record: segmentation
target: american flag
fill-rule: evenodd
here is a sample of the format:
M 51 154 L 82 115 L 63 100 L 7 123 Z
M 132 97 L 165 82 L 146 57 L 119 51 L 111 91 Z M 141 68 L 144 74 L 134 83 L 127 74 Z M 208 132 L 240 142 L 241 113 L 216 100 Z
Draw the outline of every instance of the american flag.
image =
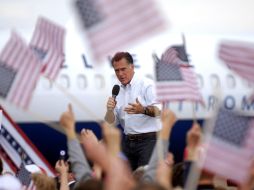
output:
M 27 108 L 32 97 L 33 92 L 37 82 L 40 76 L 41 68 L 42 68 L 37 58 L 34 54 L 28 47 L 18 34 L 12 32 L 11 36 L 2 51 L 0 55 L 0 96 L 22 108 Z
M 10 117 L 0 105 L 0 109 L 3 111 L 2 120 L 2 126 L 0 136 L 0 153 L 2 159 L 9 169 L 14 173 L 16 173 L 23 160 L 24 164 L 35 164 L 39 166 L 44 169 L 49 176 L 54 176 L 54 171 L 52 168 L 43 156 L 38 150 L 32 143 L 20 128 Z M 22 159 L 21 157 L 22 154 Z
M 34 51 L 35 53 L 39 58 L 44 66 L 43 71 L 44 75 L 48 78 L 54 80 L 57 76 L 60 70 L 65 58 L 64 51 L 64 45 L 65 29 L 62 27 L 45 18 L 41 17 L 39 17 L 34 31 L 33 36 L 30 42 L 30 46 Z
M 186 53 L 185 46 L 183 45 L 175 45 L 170 47 L 163 53 L 161 57 L 161 61 L 168 63 L 173 63 L 184 64 L 188 64 L 189 61 L 188 56 Z
M 173 101 L 183 101 L 183 100 L 199 102 L 204 105 L 203 99 L 199 91 L 196 75 L 193 69 L 189 64 L 188 56 L 186 52 L 185 45 L 175 45 L 171 46 L 162 54 L 161 59 L 155 62 L 156 66 L 155 70 L 156 82 L 156 88 L 158 100 L 163 103 Z
M 87 39 L 89 40 L 93 53 L 94 57 L 98 60 L 104 59 L 108 56 L 113 54 L 120 49 L 122 49 L 131 44 L 141 39 L 142 38 L 147 37 L 165 28 L 166 23 L 160 12 L 157 8 L 154 0 L 123 0 L 119 1 L 107 0 L 77 0 L 75 5 L 82 20 L 84 26 L 87 33 Z
M 26 169 L 24 164 L 22 162 L 21 165 L 16 175 L 17 178 L 19 179 L 23 186 L 23 190 L 24 189 L 28 190 L 33 189 L 33 182 L 31 177 L 31 173 Z
M 248 81 L 254 82 L 254 45 L 253 43 L 241 42 L 225 41 L 220 44 L 218 54 L 220 59 L 231 69 L 245 79 L 250 80 Z
M 210 142 L 207 137 L 207 148 L 203 168 L 225 178 L 230 179 L 238 183 L 242 183 L 246 181 L 252 161 L 254 154 L 254 118 L 250 117 L 242 116 L 235 112 L 221 108 L 217 114 L 214 125 L 212 125 L 213 131 L 211 135 Z

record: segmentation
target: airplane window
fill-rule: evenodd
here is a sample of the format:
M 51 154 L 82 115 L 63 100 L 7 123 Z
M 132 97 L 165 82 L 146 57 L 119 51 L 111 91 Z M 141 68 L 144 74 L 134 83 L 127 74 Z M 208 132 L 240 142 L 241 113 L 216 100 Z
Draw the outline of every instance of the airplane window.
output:
M 95 87 L 100 89 L 105 87 L 105 80 L 103 76 L 99 74 L 96 74 L 95 77 Z
M 202 75 L 198 74 L 195 76 L 197 76 L 197 80 L 198 86 L 200 89 L 203 88 L 204 84 L 204 81 Z
M 85 75 L 81 74 L 79 76 L 78 74 L 77 80 L 77 84 L 78 88 L 82 90 L 86 88 L 87 88 L 87 79 Z
M 211 86 L 215 88 L 220 87 L 220 81 L 219 77 L 215 74 L 212 74 L 210 77 Z
M 234 89 L 236 85 L 236 81 L 233 75 L 229 74 L 228 76 L 227 74 L 226 80 L 227 86 L 232 89 L 233 87 Z
M 70 86 L 70 80 L 68 75 L 64 74 L 62 75 L 60 75 L 59 81 L 60 85 L 61 85 L 66 88 L 69 88 Z

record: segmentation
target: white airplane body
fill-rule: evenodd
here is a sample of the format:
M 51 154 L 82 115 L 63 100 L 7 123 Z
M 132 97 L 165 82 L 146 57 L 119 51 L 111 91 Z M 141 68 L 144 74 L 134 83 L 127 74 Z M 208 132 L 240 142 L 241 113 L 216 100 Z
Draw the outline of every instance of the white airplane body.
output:
M 65 67 L 62 68 L 57 79 L 53 82 L 42 76 L 37 85 L 30 104 L 28 110 L 21 110 L 12 104 L 1 101 L 15 121 L 20 122 L 58 121 L 60 115 L 67 107 L 68 103 L 72 103 L 74 108 L 77 121 L 83 122 L 88 121 L 102 120 L 106 110 L 106 102 L 111 93 L 113 85 L 118 82 L 113 69 L 110 64 L 109 60 L 99 63 L 92 61 L 86 52 L 86 48 L 83 44 L 82 37 L 78 38 L 78 34 L 69 32 L 66 37 L 66 58 Z M 187 101 L 170 103 L 170 108 L 175 111 L 180 119 L 191 119 L 194 117 L 201 119 L 207 118 L 212 111 L 217 107 L 215 105 L 220 99 L 225 107 L 229 109 L 239 109 L 249 114 L 254 114 L 254 102 L 250 101 L 249 98 L 253 92 L 253 85 L 247 81 L 239 77 L 223 65 L 223 62 L 218 58 L 217 51 L 218 46 L 221 40 L 226 39 L 248 40 L 251 38 L 242 37 L 232 38 L 212 35 L 206 36 L 186 34 L 186 48 L 194 70 L 197 75 L 197 80 L 206 106 L 204 107 L 199 104 L 191 103 Z M 173 45 L 182 43 L 180 34 L 169 34 L 159 36 L 136 46 L 133 48 L 124 49 L 124 51 L 129 51 L 134 57 L 136 66 L 135 71 L 138 75 L 155 79 L 153 54 L 160 56 L 167 47 Z
M 240 110 L 249 115 L 254 115 L 254 101 L 249 100 L 254 91 L 254 85 L 241 78 L 227 68 L 218 57 L 218 48 L 221 40 L 236 40 L 250 42 L 254 42 L 254 31 L 253 22 L 254 16 L 252 8 L 254 3 L 250 0 L 244 2 L 224 0 L 213 1 L 207 4 L 203 1 L 183 1 L 172 2 L 161 0 L 157 2 L 169 21 L 168 28 L 150 38 L 145 38 L 134 44 L 126 46 L 118 51 L 128 51 L 134 56 L 135 72 L 139 75 L 155 79 L 153 54 L 160 56 L 169 46 L 182 44 L 182 32 L 185 36 L 186 42 L 186 50 L 193 68 L 197 75 L 198 84 L 206 106 L 202 108 L 200 104 L 191 103 L 187 101 L 170 103 L 169 107 L 174 111 L 180 120 L 191 120 L 195 118 L 202 120 L 207 119 L 216 108 L 216 104 L 220 99 L 225 108 L 233 110 Z M 43 1 L 44 8 L 30 10 L 31 18 L 25 11 L 23 17 L 17 14 L 13 16 L 7 9 L 15 5 L 21 5 L 18 1 L 12 5 L 10 1 L 4 0 L 0 10 L 4 8 L 0 22 L 0 36 L 0 51 L 8 40 L 12 27 L 29 43 L 32 35 L 37 16 L 42 15 L 66 27 L 65 50 L 66 61 L 56 80 L 52 83 L 42 76 L 38 82 L 29 106 L 27 110 L 23 110 L 1 99 L 0 103 L 15 121 L 26 126 L 31 130 L 37 130 L 32 128 L 35 123 L 46 122 L 57 122 L 62 112 L 66 110 L 68 103 L 72 103 L 76 117 L 77 123 L 88 124 L 94 121 L 103 120 L 106 109 L 106 101 L 111 94 L 112 88 L 117 82 L 114 71 L 107 57 L 102 61 L 96 61 L 92 55 L 92 51 L 89 47 L 89 39 L 85 39 L 85 31 L 78 26 L 76 20 L 76 15 L 68 9 L 70 1 Z M 215 12 L 219 7 L 226 16 L 217 17 Z M 64 13 L 56 15 L 55 8 L 58 4 Z M 27 0 L 28 4 L 32 6 L 35 2 Z

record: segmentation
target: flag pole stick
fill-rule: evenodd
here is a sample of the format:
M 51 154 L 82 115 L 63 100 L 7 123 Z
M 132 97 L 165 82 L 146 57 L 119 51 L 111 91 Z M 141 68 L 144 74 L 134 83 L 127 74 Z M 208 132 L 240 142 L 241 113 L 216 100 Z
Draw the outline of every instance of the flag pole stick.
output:
M 157 150 L 157 152 L 159 161 L 163 160 L 163 150 L 162 143 L 160 135 L 161 131 L 159 131 L 156 133 L 157 137 L 157 142 L 156 144 L 158 152 Z M 165 110 L 166 104 L 165 102 L 162 102 L 162 108 L 161 112 L 163 112 Z
M 193 118 L 193 122 L 196 124 L 197 123 L 197 119 L 195 111 L 195 107 L 194 102 L 192 102 L 192 106 Z

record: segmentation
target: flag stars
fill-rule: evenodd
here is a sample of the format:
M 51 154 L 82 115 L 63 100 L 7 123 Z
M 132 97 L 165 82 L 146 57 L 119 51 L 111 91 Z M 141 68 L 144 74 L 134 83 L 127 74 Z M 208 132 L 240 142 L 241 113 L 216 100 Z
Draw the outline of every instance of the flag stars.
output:
M 9 134 L 6 136 L 7 140 L 10 140 L 11 138 L 11 136 Z
M 5 129 L 3 128 L 1 128 L 1 134 L 4 134 L 5 133 Z
M 33 161 L 29 160 L 28 159 L 27 164 L 32 164 L 32 162 Z
M 249 121 L 250 120 L 246 117 L 239 116 L 234 113 L 234 112 L 227 110 L 221 109 L 218 115 L 218 119 L 216 121 L 214 132 L 213 132 L 216 137 L 229 143 L 238 146 L 242 146 L 243 140 L 246 134 L 249 127 L 248 123 Z
M 17 149 L 18 153 L 21 153 L 22 151 L 22 149 L 20 147 Z
M 12 145 L 13 147 L 17 145 L 18 144 L 14 141 L 12 141 Z

